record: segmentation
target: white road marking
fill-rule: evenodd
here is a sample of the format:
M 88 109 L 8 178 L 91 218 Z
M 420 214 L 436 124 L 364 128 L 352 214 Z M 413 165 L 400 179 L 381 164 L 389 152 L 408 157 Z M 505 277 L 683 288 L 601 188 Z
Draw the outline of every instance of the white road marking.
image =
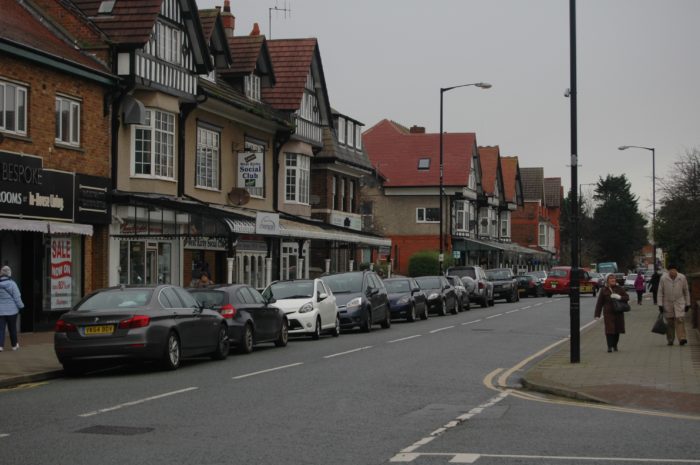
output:
M 533 305 L 535 307 L 537 307 L 542 305 L 542 303 L 538 303 Z
M 335 357 L 345 355 L 352 353 L 369 349 L 373 347 L 374 346 L 367 346 L 363 347 L 347 351 L 330 355 L 324 356 L 326 359 Z
M 404 341 L 416 338 L 421 337 L 421 335 L 414 335 L 410 336 L 394 340 L 386 342 L 388 343 L 392 343 Z
M 520 309 L 514 309 L 516 310 L 507 311 L 506 314 L 509 314 L 514 313 L 520 311 Z
M 422 456 L 429 457 L 453 457 L 448 463 L 474 463 L 482 457 L 491 458 L 524 459 L 535 460 L 585 461 L 604 462 L 612 462 L 617 463 L 621 462 L 634 463 L 666 463 L 695 464 L 700 463 L 700 460 L 692 459 L 661 459 L 622 457 L 595 457 L 573 456 L 554 456 L 532 455 L 502 454 L 455 453 L 401 453 L 393 457 L 389 462 L 411 462 Z
M 437 329 L 430 331 L 431 334 L 439 332 L 445 330 L 450 329 L 456 327 L 453 325 L 451 326 L 445 327 Z
M 502 314 L 496 314 L 488 317 L 485 319 L 490 319 L 502 316 L 504 314 L 500 313 Z
M 120 404 L 110 407 L 78 415 L 80 417 L 88 417 L 120 409 L 125 407 L 129 407 L 150 401 L 159 399 L 191 391 L 198 389 L 198 387 L 191 387 L 187 388 L 162 394 L 138 400 Z
M 10 436 L 9 434 L 0 434 L 0 438 L 2 438 Z
M 236 380 L 245 378 L 274 371 L 275 371 L 292 367 L 301 365 L 304 363 L 301 362 L 277 367 L 259 371 L 233 377 L 232 379 Z
M 524 306 L 526 307 L 522 307 L 521 310 L 525 310 L 530 308 L 533 306 Z
M 468 322 L 463 323 L 460 325 L 467 325 L 477 323 L 482 321 L 482 319 L 477 319 L 479 320 L 476 320 Z

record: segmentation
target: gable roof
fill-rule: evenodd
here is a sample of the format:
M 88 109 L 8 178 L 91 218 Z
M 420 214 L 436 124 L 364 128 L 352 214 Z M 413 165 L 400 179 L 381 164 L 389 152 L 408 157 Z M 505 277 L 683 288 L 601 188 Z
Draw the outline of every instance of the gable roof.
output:
M 544 196 L 545 206 L 550 207 L 556 208 L 561 206 L 562 189 L 561 182 L 561 178 L 558 177 L 554 178 L 544 178 Z
M 231 64 L 231 52 L 229 47 L 228 40 L 221 16 L 221 12 L 217 9 L 210 9 L 206 10 L 199 10 L 200 22 L 202 26 L 202 30 L 205 41 L 209 48 L 210 53 L 214 58 L 215 62 L 214 64 L 215 68 L 229 68 Z
M 507 202 L 518 204 L 516 183 L 520 182 L 518 174 L 518 157 L 501 157 L 501 166 L 504 188 L 504 195 Z
M 384 119 L 363 133 L 363 144 L 372 165 L 386 177 L 385 187 L 406 187 L 439 186 L 439 133 L 411 133 L 404 127 L 387 119 Z M 443 137 L 443 186 L 462 187 L 467 186 L 472 159 L 476 145 L 476 137 L 474 133 L 446 133 Z M 418 170 L 419 159 L 430 159 L 429 170 Z
M 73 65 L 107 77 L 109 72 L 108 68 L 93 57 L 78 50 L 64 39 L 47 27 L 47 18 L 38 19 L 39 12 L 35 15 L 22 4 L 14 0 L 0 0 L 0 7 L 2 11 L 0 18 L 0 42 L 5 42 L 17 46 L 21 49 L 57 59 L 64 63 L 68 62 Z M 116 79 L 109 75 L 110 79 Z
M 249 36 L 240 36 L 230 37 L 228 41 L 231 52 L 233 65 L 224 73 L 228 75 L 247 75 L 252 73 L 257 69 L 259 73 L 270 77 L 272 86 L 277 84 L 267 40 L 264 35 L 251 35 Z M 264 94 L 264 88 L 260 91 Z
M 529 167 L 520 169 L 521 179 L 523 190 L 523 197 L 525 201 L 544 201 L 544 171 L 543 167 Z
M 318 49 L 316 38 L 308 39 L 292 39 L 272 40 L 266 41 L 276 76 L 276 85 L 272 87 L 266 87 L 262 89 L 262 98 L 278 110 L 297 111 L 300 107 L 306 81 L 311 68 L 312 61 Z M 325 82 L 321 84 L 325 87 Z
M 478 154 L 482 172 L 482 186 L 483 190 L 486 195 L 493 196 L 496 182 L 498 181 L 498 173 L 500 169 L 499 162 L 500 154 L 500 150 L 499 146 L 483 146 L 478 148 Z
M 215 28 L 217 20 L 220 15 L 220 11 L 216 9 L 199 9 L 199 16 L 203 34 L 205 39 L 208 44 L 211 40 L 212 34 Z

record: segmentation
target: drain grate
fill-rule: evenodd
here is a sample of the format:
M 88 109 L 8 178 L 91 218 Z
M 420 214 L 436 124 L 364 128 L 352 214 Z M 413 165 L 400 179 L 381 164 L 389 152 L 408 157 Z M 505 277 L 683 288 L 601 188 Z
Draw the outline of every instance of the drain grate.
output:
M 491 332 L 496 330 L 492 328 L 491 328 L 472 328 L 472 331 L 479 332 Z
M 148 433 L 154 430 L 154 428 L 146 427 L 111 426 L 107 425 L 96 425 L 76 431 L 77 433 L 109 435 L 126 436 L 130 436 Z

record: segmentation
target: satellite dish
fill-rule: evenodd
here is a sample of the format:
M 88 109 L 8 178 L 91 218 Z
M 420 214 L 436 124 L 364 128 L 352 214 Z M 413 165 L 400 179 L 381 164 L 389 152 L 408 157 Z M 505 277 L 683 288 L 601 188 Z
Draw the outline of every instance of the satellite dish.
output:
M 247 204 L 250 200 L 250 193 L 245 189 L 241 188 L 237 188 L 233 187 L 227 195 L 227 198 L 230 205 L 239 206 Z

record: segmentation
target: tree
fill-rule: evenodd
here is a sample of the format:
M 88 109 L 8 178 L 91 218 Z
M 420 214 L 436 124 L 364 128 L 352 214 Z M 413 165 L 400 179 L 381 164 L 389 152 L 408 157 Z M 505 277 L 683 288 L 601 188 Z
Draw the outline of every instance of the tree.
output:
M 579 198 L 578 235 L 580 239 L 579 246 L 580 266 L 585 266 L 596 259 L 596 249 L 597 245 L 593 239 L 592 228 L 592 224 L 593 220 L 591 216 L 590 206 Z M 570 190 L 567 197 L 563 199 L 561 208 L 560 227 L 561 248 L 560 252 L 561 260 L 561 264 L 567 265 L 571 265 L 571 254 L 572 222 L 571 208 L 572 202 Z
M 638 198 L 631 193 L 631 185 L 625 175 L 618 176 L 609 175 L 604 179 L 600 178 L 597 185 L 594 198 L 600 205 L 594 210 L 592 229 L 593 237 L 598 255 L 595 261 L 616 261 L 621 268 L 635 268 L 634 253 L 642 248 L 648 242 L 647 237 L 646 225 L 647 221 L 639 211 Z
M 662 182 L 662 191 L 661 207 L 658 211 L 656 225 L 656 239 L 657 245 L 666 251 L 668 260 L 686 271 L 695 271 L 700 270 L 700 244 L 698 240 L 700 233 L 700 150 L 695 148 L 682 155 L 668 178 Z

